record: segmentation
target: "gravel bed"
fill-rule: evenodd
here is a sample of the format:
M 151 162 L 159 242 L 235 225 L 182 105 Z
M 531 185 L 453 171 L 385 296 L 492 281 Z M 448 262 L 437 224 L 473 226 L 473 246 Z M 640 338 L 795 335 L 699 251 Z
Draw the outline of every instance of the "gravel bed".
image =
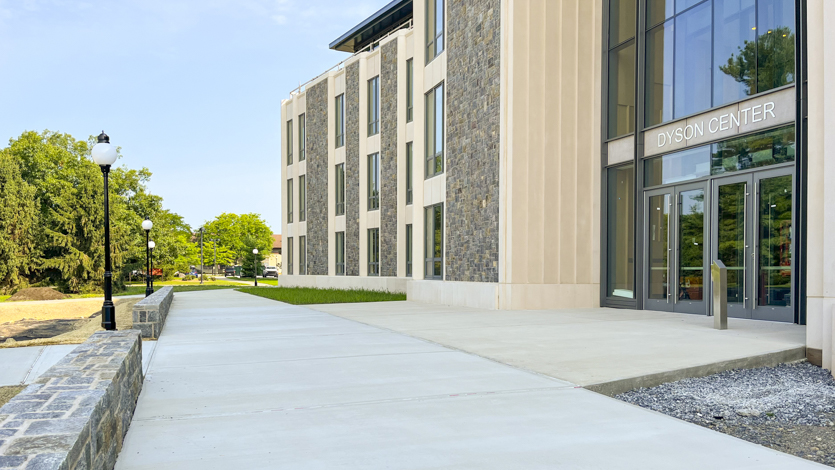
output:
M 647 389 L 638 389 L 615 396 L 620 400 L 653 410 L 766 446 L 835 467 L 835 380 L 829 372 L 806 362 L 802 362 L 766 368 L 733 370 L 702 378 L 687 379 Z

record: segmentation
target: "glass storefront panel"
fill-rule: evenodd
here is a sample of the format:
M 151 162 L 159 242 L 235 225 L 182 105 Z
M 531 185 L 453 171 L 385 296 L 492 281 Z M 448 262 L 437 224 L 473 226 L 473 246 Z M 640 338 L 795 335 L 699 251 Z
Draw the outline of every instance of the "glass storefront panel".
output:
M 738 52 L 744 49 L 747 45 L 756 41 L 756 0 L 727 0 L 714 2 L 714 63 L 713 106 L 719 106 L 723 104 L 739 100 L 756 93 L 756 67 L 743 55 L 737 56 Z
M 667 300 L 669 292 L 668 288 L 669 276 L 669 248 L 670 244 L 669 233 L 670 197 L 668 193 L 648 198 L 648 225 L 647 229 L 648 235 L 648 253 L 649 271 L 647 295 L 649 299 L 662 300 Z
M 608 170 L 607 255 L 607 296 L 631 299 L 635 298 L 634 293 L 635 284 L 634 279 L 635 272 L 634 255 L 634 234 L 635 200 L 634 165 L 630 165 L 614 168 Z
M 676 14 L 680 13 L 689 8 L 705 0 L 676 0 Z
M 676 183 L 704 177 L 710 175 L 710 146 L 703 146 L 647 160 L 644 164 L 644 186 L 648 187 Z
M 727 299 L 729 303 L 744 303 L 745 287 L 745 250 L 747 241 L 745 234 L 747 183 L 739 183 L 720 186 L 718 190 L 718 206 L 717 223 L 718 243 L 718 258 L 726 265 L 728 292 Z
M 711 108 L 711 51 L 712 47 L 711 38 L 711 26 L 712 2 L 708 1 L 676 17 L 675 24 L 675 66 L 674 89 L 675 95 L 674 116 L 678 118 Z
M 795 15 L 794 0 L 759 0 L 758 7 L 758 35 L 756 55 L 758 71 L 758 91 L 762 92 L 795 82 Z
M 736 139 L 729 140 L 712 145 L 711 170 L 711 175 L 720 175 L 731 172 L 795 161 L 795 131 L 794 126 L 790 126 Z
M 679 286 L 678 300 L 702 301 L 704 297 L 704 231 L 705 191 L 701 189 L 680 192 L 679 199 L 678 223 L 679 227 L 679 264 L 678 270 Z
M 635 79 L 636 75 L 635 56 L 635 46 L 634 41 L 610 52 L 609 67 L 609 94 L 608 99 L 609 103 L 608 130 L 609 138 L 613 138 L 633 132 L 635 128 L 634 116 L 635 112 Z
M 673 119 L 673 78 L 674 24 L 673 20 L 668 22 L 647 33 L 646 60 L 646 83 L 645 98 L 646 126 L 651 126 Z
M 613 47 L 635 36 L 636 28 L 636 0 L 611 0 L 609 12 L 610 23 L 609 36 L 609 47 Z
M 656 25 L 671 17 L 674 13 L 674 0 L 648 0 L 647 5 L 647 26 L 651 27 Z
M 792 213 L 793 209 L 792 198 L 792 175 L 778 177 L 760 180 L 758 224 L 759 267 L 757 291 L 758 305 L 767 306 L 791 306 L 792 278 Z

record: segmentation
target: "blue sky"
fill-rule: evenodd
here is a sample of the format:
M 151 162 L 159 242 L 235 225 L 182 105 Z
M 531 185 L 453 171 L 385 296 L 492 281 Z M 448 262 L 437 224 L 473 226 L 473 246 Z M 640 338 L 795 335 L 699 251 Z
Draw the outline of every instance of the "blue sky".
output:
M 223 212 L 259 212 L 276 233 L 280 231 L 280 102 L 291 90 L 347 57 L 346 53 L 330 51 L 326 45 L 388 2 L 384 0 L 140 0 L 96 1 L 58 0 L 0 0 L 0 137 L 3 146 L 26 130 L 66 132 L 81 140 L 105 130 L 124 155 L 120 163 L 132 168 L 147 167 L 153 172 L 150 190 L 164 198 L 166 207 L 180 214 L 195 227 Z

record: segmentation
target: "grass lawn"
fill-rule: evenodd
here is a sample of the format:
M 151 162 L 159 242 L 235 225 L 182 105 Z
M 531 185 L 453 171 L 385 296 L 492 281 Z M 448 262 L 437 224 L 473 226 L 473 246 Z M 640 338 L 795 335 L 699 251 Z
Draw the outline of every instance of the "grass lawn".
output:
M 406 294 L 393 293 L 380 291 L 362 290 L 321 289 L 311 288 L 266 288 L 245 287 L 237 289 L 242 292 L 296 305 L 340 303 L 372 302 L 389 301 L 406 301 Z
M 265 285 L 278 286 L 278 280 L 274 278 L 264 279 L 266 278 L 258 278 L 259 285 L 263 284 Z M 254 278 L 249 277 L 239 278 L 226 278 L 231 279 L 250 282 L 254 282 Z
M 163 285 L 170 285 L 174 287 L 173 293 L 209 290 L 226 289 L 238 287 L 242 286 L 236 283 L 206 282 L 201 286 L 200 284 L 180 283 L 179 284 L 175 282 L 171 283 L 163 283 Z M 145 285 L 131 285 L 124 291 L 112 294 L 115 296 L 136 295 L 141 295 L 145 294 Z M 155 292 L 159 287 L 163 287 L 159 283 L 154 284 Z
M 10 295 L 0 295 L 0 302 L 4 301 L 10 297 L 12 296 Z

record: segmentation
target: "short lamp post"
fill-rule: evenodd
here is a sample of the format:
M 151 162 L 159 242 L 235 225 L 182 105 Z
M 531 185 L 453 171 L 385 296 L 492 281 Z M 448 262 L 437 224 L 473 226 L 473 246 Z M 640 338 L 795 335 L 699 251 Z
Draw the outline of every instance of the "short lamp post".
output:
M 146 297 L 150 296 L 154 292 L 152 286 L 150 267 L 150 250 L 151 248 L 149 238 L 149 233 L 153 226 L 151 219 L 146 218 L 142 223 L 142 228 L 146 234 Z
M 150 283 L 151 293 L 155 292 L 154 291 L 153 282 L 154 282 L 153 277 L 153 272 L 154 268 L 153 261 L 153 252 L 155 247 L 155 243 L 152 239 L 150 242 L 149 240 L 148 246 L 150 253 L 150 274 L 151 272 Z
M 254 268 L 254 284 L 256 288 L 258 286 L 257 279 L 257 262 L 258 264 L 257 255 L 259 251 L 256 247 L 252 252 L 254 256 L 253 258 Z
M 105 256 L 104 291 L 104 300 L 102 310 L 102 327 L 106 330 L 116 330 L 116 314 L 115 307 L 112 301 L 112 275 L 110 241 L 109 194 L 108 179 L 111 165 L 115 163 L 117 156 L 116 148 L 110 144 L 109 137 L 103 131 L 97 138 L 97 143 L 92 150 L 92 158 L 95 163 L 99 165 L 103 174 L 104 186 L 104 234 Z

